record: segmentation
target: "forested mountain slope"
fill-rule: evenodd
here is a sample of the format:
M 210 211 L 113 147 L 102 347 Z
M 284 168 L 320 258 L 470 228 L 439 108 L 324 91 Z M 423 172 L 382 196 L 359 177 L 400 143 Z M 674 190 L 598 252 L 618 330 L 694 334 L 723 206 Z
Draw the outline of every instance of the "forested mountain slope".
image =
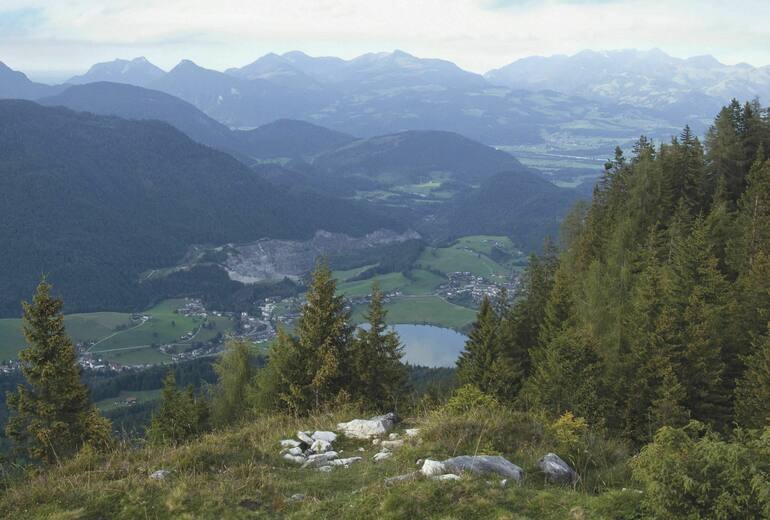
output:
M 551 249 L 531 262 L 523 300 L 503 314 L 487 313 L 480 328 L 499 331 L 470 358 L 482 363 L 479 373 L 493 374 L 479 383 L 484 389 L 557 414 L 567 409 L 640 445 L 649 441 L 660 426 L 682 426 L 693 418 L 724 434 L 738 425 L 748 428 L 765 428 L 770 417 L 770 166 L 765 150 L 770 150 L 770 113 L 755 103 L 741 105 L 736 102 L 721 110 L 703 144 L 686 127 L 679 137 L 658 146 L 641 137 L 628 159 L 619 151 L 608 165 L 590 206 L 580 206 L 565 220 L 561 254 Z M 499 371 L 482 366 L 490 347 Z
M 101 81 L 79 85 L 71 86 L 57 95 L 40 99 L 38 103 L 51 106 L 63 106 L 73 110 L 89 112 L 102 115 L 111 115 L 133 120 L 154 119 L 168 123 L 184 133 L 193 140 L 211 147 L 237 154 L 244 154 L 242 143 L 230 129 L 206 115 L 190 103 L 165 93 L 123 83 Z
M 544 236 L 558 236 L 560 226 L 564 218 L 576 201 L 584 197 L 576 190 L 557 187 L 538 175 L 528 171 L 503 171 L 484 180 L 477 189 L 465 191 L 459 195 L 457 200 L 450 204 L 445 213 L 446 227 L 455 236 L 470 234 L 504 235 L 515 238 L 517 244 L 527 250 L 537 250 Z
M 190 244 L 256 240 L 264 236 L 297 238 L 310 237 L 318 229 L 359 234 L 391 224 L 354 204 L 303 190 L 273 186 L 230 156 L 198 144 L 167 124 L 153 121 L 133 121 L 45 107 L 30 102 L 1 101 L 0 109 L 0 241 L 7 246 L 0 248 L 0 314 L 18 316 L 20 300 L 28 295 L 44 272 L 68 300 L 69 311 L 124 308 L 146 304 L 137 288 L 139 274 L 147 269 L 175 264 Z
M 452 132 L 427 131 L 410 131 L 358 140 L 320 156 L 313 162 L 313 166 L 327 175 L 337 177 L 358 176 L 381 180 L 386 183 L 423 183 L 434 175 L 444 174 L 456 181 L 471 184 L 503 170 L 527 170 L 513 156 Z

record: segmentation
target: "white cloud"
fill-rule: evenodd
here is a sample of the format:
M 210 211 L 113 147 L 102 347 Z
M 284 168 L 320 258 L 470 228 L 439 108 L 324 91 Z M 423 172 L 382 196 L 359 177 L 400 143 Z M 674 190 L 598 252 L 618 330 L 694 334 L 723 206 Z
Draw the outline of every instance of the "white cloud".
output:
M 100 0 L 0 0 L 0 29 L 3 16 L 21 9 L 39 9 L 42 17 L 23 32 L 0 32 L 0 60 L 23 70 L 45 69 L 62 70 L 82 69 L 97 61 L 144 55 L 166 69 L 185 57 L 216 70 L 244 64 L 267 52 L 300 49 L 315 55 L 329 54 L 350 57 L 366 52 L 399 48 L 420 56 L 448 58 L 465 68 L 479 73 L 531 54 L 573 53 L 583 49 L 646 48 L 657 47 L 679 56 L 710 53 L 729 63 L 745 61 L 758 65 L 770 64 L 770 26 L 763 21 L 770 19 L 770 2 L 759 0 L 727 3 L 714 0 L 645 1 L 567 0 L 391 0 L 381 1 L 345 0 Z

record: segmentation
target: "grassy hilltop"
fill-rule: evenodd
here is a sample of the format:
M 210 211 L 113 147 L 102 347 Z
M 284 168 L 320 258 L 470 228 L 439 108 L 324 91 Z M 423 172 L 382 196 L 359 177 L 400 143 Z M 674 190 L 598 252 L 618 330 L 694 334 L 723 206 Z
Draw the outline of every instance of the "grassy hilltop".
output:
M 627 454 L 620 445 L 593 439 L 589 448 L 593 460 L 586 463 L 583 480 L 574 487 L 546 484 L 535 463 L 548 451 L 567 448 L 558 430 L 530 415 L 492 408 L 465 411 L 446 409 L 420 414 L 395 427 L 397 432 L 408 426 L 421 428 L 419 437 L 396 451 L 391 459 L 375 463 L 371 457 L 380 449 L 365 440 L 339 440 L 334 443 L 341 457 L 363 456 L 363 461 L 328 473 L 302 468 L 281 458 L 279 439 L 293 438 L 298 430 L 334 429 L 337 422 L 361 416 L 349 409 L 300 419 L 284 416 L 258 417 L 234 428 L 209 434 L 179 447 L 118 448 L 102 456 L 87 450 L 62 467 L 55 468 L 22 485 L 11 486 L 0 500 L 0 516 L 19 519 L 68 518 L 88 519 L 177 518 L 465 518 L 563 519 L 568 518 L 627 519 L 638 518 L 640 493 L 622 488 L 631 486 L 625 462 Z M 499 478 L 465 476 L 458 482 L 441 482 L 425 478 L 392 484 L 383 483 L 385 478 L 416 471 L 418 458 L 444 459 L 459 454 L 501 454 L 528 472 L 523 484 L 500 487 Z M 164 481 L 151 480 L 148 475 L 161 468 L 172 471 Z M 291 498 L 297 494 L 305 495 L 301 500 Z

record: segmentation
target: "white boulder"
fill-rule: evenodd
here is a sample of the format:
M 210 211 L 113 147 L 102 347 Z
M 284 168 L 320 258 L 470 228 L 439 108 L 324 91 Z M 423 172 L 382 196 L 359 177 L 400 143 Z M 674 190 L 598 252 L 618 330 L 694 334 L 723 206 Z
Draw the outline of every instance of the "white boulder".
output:
M 300 431 L 298 432 L 297 433 L 297 438 L 301 440 L 303 442 L 309 445 L 311 445 L 314 441 L 314 440 L 309 434 L 305 432 Z
M 553 453 L 548 453 L 538 462 L 538 466 L 545 475 L 547 481 L 554 483 L 574 483 L 578 478 L 577 473 L 562 459 L 557 455 Z
M 381 447 L 389 449 L 396 449 L 401 447 L 404 445 L 404 441 L 399 439 L 400 440 L 392 440 L 382 441 L 380 444 Z
M 451 472 L 460 473 L 466 471 L 478 474 L 496 474 L 508 479 L 518 482 L 522 481 L 524 477 L 524 473 L 523 469 L 500 456 L 477 455 L 475 456 L 460 456 L 451 458 L 443 461 L 443 465 Z
M 447 473 L 446 466 L 442 462 L 430 459 L 426 459 L 423 463 L 422 467 L 419 471 L 424 475 L 430 477 L 440 475 Z
M 332 450 L 332 444 L 329 442 L 322 439 L 317 439 L 310 445 L 310 450 L 317 454 L 326 452 Z
M 292 448 L 300 446 L 301 442 L 293 439 L 285 439 L 280 441 L 280 444 L 282 448 Z
M 337 434 L 333 432 L 329 431 L 316 431 L 310 436 L 314 440 L 322 440 L 331 443 L 335 442 L 337 438 Z
M 383 451 L 378 453 L 373 456 L 373 460 L 376 462 L 381 462 L 379 461 L 385 460 L 389 458 L 393 455 L 391 452 L 387 451 Z
M 288 450 L 288 454 L 296 456 L 300 456 L 303 455 L 303 450 L 299 447 L 293 447 Z
M 338 458 L 337 452 L 333 451 L 329 451 L 327 452 L 318 454 L 310 455 L 304 463 L 302 468 L 311 467 L 316 467 L 326 465 L 328 465 L 329 462 Z
M 339 423 L 337 427 L 342 433 L 348 437 L 362 439 L 367 439 L 387 434 L 393 427 L 395 423 L 395 414 L 391 413 L 373 417 L 369 419 L 355 419 L 351 421 L 343 423 Z
M 299 464 L 302 464 L 306 462 L 306 458 L 304 456 L 300 455 L 294 455 L 287 453 L 283 455 L 283 459 L 292 462 Z

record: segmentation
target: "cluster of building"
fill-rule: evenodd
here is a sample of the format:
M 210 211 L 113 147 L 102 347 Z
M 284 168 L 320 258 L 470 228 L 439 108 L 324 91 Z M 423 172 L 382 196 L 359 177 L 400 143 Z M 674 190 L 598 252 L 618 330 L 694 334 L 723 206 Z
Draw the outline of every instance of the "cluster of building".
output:
M 208 312 L 200 299 L 188 299 L 183 306 L 177 309 L 177 313 L 181 314 L 187 317 L 198 317 L 204 319 L 208 317 Z
M 518 288 L 518 278 L 514 276 L 501 281 L 492 281 L 482 276 L 476 275 L 470 272 L 456 272 L 448 274 L 448 281 L 437 288 L 436 291 L 438 295 L 443 297 L 450 301 L 457 302 L 472 303 L 478 306 L 485 297 L 493 300 L 499 297 L 501 290 L 505 289 L 508 293 L 508 297 L 512 298 Z

